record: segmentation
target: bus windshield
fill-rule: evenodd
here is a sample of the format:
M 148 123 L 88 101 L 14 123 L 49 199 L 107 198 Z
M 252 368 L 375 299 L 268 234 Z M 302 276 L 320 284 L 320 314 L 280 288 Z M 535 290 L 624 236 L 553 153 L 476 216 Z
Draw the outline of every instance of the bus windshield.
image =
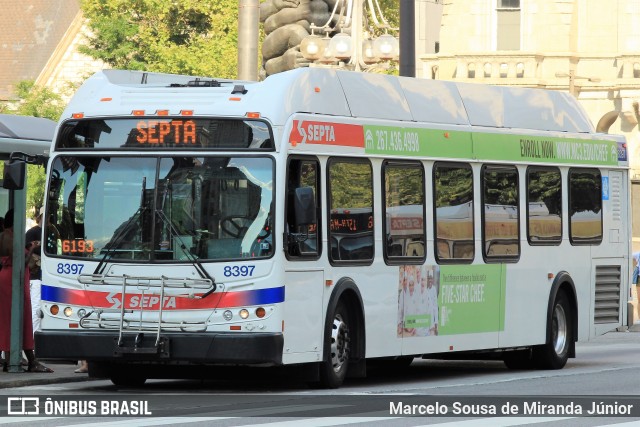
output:
M 274 165 L 271 157 L 109 157 L 59 156 L 52 163 L 48 208 L 45 225 L 46 240 L 45 249 L 47 254 L 100 260 L 105 259 L 158 262 L 200 259 L 211 260 L 269 257 L 274 253 L 271 239 Z

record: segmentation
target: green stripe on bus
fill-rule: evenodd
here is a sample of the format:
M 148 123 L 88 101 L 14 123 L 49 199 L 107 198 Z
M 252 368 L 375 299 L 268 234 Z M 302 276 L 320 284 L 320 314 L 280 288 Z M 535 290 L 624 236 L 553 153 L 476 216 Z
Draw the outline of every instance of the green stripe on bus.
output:
M 618 165 L 617 145 L 615 141 L 591 139 L 547 137 L 524 135 L 489 133 L 472 133 L 463 131 L 438 130 L 417 128 L 365 125 L 363 129 L 365 138 L 365 154 L 416 156 L 501 161 L 566 164 Z
M 467 132 L 413 128 L 406 128 L 382 126 L 364 125 L 365 139 L 365 153 L 370 154 L 404 155 L 409 156 L 441 157 L 472 158 L 472 147 L 471 134 Z
M 618 165 L 618 160 L 617 144 L 616 141 L 569 138 L 537 137 L 539 136 L 492 134 L 473 134 L 475 158 L 482 159 L 570 164 L 609 165 Z

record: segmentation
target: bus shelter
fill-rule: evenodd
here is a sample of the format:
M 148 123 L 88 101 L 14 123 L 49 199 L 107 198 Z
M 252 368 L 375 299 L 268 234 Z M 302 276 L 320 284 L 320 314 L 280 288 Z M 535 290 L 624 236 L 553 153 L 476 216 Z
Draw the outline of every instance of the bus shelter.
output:
M 13 242 L 14 252 L 12 280 L 11 323 L 10 345 L 11 351 L 9 355 L 4 355 L 8 359 L 10 372 L 21 372 L 20 366 L 22 346 L 22 322 L 24 306 L 24 297 L 23 292 L 25 269 L 24 250 L 25 244 L 26 188 L 18 188 L 6 179 L 6 166 L 2 178 L 2 185 L 0 189 L 0 217 L 4 215 L 10 208 L 14 208 L 14 229 L 20 231 L 15 233 Z M 51 142 L 55 133 L 56 123 L 49 119 L 33 117 L 0 114 L 0 160 L 4 161 L 6 165 L 16 162 L 44 163 L 50 149 Z M 23 180 L 26 182 L 26 172 Z

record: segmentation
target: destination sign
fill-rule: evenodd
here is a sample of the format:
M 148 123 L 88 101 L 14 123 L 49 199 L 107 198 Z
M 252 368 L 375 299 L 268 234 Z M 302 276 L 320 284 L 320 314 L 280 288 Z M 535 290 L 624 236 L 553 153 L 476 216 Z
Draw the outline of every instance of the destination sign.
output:
M 142 117 L 102 119 L 93 118 L 68 121 L 63 124 L 56 143 L 56 149 L 87 150 L 192 150 L 196 149 L 213 150 L 219 149 L 252 150 L 274 150 L 274 141 L 267 123 L 259 120 L 195 117 Z
M 179 145 L 196 144 L 197 137 L 196 130 L 196 123 L 192 120 L 180 120 L 162 121 L 150 119 L 138 121 L 136 126 L 137 132 L 136 140 L 141 144 L 165 144 L 165 142 Z

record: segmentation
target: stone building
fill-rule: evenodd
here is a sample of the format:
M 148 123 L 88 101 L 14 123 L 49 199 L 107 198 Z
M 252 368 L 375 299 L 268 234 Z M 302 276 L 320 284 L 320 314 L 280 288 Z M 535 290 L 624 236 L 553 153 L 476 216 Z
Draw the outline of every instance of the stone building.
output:
M 638 129 L 640 92 L 640 0 L 473 0 L 456 0 L 444 2 L 438 53 L 421 55 L 417 59 L 417 76 L 424 78 L 543 88 L 568 91 L 578 98 L 590 117 L 594 125 L 607 132 L 626 135 L 631 168 L 634 221 L 634 251 L 640 250 L 640 138 Z

